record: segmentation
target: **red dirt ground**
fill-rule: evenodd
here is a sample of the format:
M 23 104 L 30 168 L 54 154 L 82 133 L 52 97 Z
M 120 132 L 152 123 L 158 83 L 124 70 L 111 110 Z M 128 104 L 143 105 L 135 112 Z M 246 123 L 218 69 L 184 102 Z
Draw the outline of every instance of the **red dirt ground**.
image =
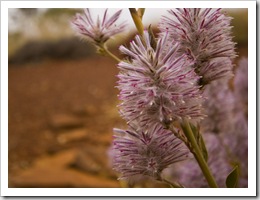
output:
M 9 115 L 9 138 L 8 142 L 9 152 L 9 175 L 10 179 L 22 170 L 29 168 L 34 160 L 46 154 L 52 154 L 63 149 L 75 147 L 84 145 L 87 141 L 77 140 L 69 147 L 65 147 L 62 143 L 57 140 L 57 134 L 69 130 L 82 126 L 96 134 L 112 136 L 112 129 L 120 120 L 116 109 L 117 89 L 115 89 L 117 69 L 114 61 L 109 58 L 101 57 L 93 57 L 93 58 L 77 61 L 45 61 L 41 63 L 26 64 L 23 66 L 10 66 L 8 75 L 9 81 L 8 91 L 9 105 L 8 109 Z M 74 117 L 83 123 L 72 127 L 65 127 L 73 123 Z

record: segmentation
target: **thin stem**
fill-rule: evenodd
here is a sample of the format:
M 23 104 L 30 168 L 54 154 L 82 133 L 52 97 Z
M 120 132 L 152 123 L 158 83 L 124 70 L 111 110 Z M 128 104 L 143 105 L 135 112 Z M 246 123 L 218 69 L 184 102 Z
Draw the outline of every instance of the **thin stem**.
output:
M 207 163 L 204 158 L 200 148 L 199 147 L 193 133 L 189 123 L 185 118 L 183 121 L 182 128 L 185 133 L 186 136 L 191 145 L 192 150 L 191 151 L 194 155 L 205 177 L 210 187 L 214 188 L 218 188 L 218 186 L 207 164 Z
M 138 31 L 140 35 L 143 35 L 144 29 L 144 28 L 141 17 L 140 16 L 135 8 L 129 8 L 129 10 L 131 14 L 133 20 Z M 144 12 L 144 11 L 145 10 L 141 11 Z
M 103 52 L 104 53 L 112 58 L 118 62 L 121 62 L 121 59 L 119 58 L 106 48 L 105 45 L 99 45 L 100 48 Z

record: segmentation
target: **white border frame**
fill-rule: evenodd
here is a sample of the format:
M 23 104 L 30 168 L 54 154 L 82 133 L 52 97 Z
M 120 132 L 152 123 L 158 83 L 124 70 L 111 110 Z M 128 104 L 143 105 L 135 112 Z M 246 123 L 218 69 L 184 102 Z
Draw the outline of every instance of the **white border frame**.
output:
M 256 92 L 256 6 L 256 1 L 2 1 L 1 4 L 1 87 L 1 195 L 4 196 L 256 196 Z M 249 34 L 248 41 L 248 67 L 249 85 L 248 96 L 249 100 L 248 109 L 248 142 L 249 165 L 248 176 L 248 188 L 239 188 L 229 189 L 225 188 L 211 189 L 203 189 L 199 188 L 187 189 L 178 189 L 164 188 L 160 189 L 150 188 L 67 188 L 8 188 L 8 119 L 8 31 L 8 8 L 82 8 L 86 7 L 93 8 L 100 8 L 100 6 L 110 8 L 126 8 L 133 7 L 156 8 L 185 7 L 198 7 L 205 8 L 209 7 L 216 8 L 220 7 L 225 8 L 248 8 L 248 30 Z

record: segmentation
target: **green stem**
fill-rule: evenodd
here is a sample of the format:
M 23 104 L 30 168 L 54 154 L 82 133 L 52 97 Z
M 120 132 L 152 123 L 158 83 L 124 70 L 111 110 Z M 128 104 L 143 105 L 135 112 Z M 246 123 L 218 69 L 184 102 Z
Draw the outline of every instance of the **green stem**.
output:
M 121 59 L 120 59 L 105 47 L 105 45 L 99 45 L 100 48 L 104 53 L 112 58 L 118 62 L 121 62 Z
M 129 8 L 130 13 L 137 29 L 140 35 L 143 35 L 144 29 L 144 28 L 141 17 L 140 16 L 135 8 Z M 144 11 L 144 10 L 142 10 L 141 12 L 143 15 Z
M 185 118 L 183 121 L 182 128 L 185 133 L 186 136 L 191 145 L 191 151 L 194 155 L 208 183 L 210 187 L 214 188 L 218 188 L 218 186 L 207 164 L 207 163 L 204 158 L 200 148 L 199 147 L 195 138 L 192 130 L 189 123 Z

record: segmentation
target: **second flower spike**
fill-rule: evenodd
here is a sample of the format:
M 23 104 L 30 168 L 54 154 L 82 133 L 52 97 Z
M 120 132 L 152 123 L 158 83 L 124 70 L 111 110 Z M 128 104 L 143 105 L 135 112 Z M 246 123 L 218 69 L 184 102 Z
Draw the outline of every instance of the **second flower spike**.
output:
M 141 131 L 136 131 L 133 127 L 128 130 L 114 129 L 114 133 L 115 132 L 113 145 L 111 151 L 114 169 L 120 173 L 121 173 L 120 179 L 125 179 L 129 180 L 147 177 L 151 177 L 157 180 L 162 180 L 161 174 L 164 169 L 175 163 L 185 160 L 189 157 L 189 151 L 182 142 L 182 141 L 175 137 L 170 131 L 166 130 L 160 125 L 154 125 L 147 132 Z

